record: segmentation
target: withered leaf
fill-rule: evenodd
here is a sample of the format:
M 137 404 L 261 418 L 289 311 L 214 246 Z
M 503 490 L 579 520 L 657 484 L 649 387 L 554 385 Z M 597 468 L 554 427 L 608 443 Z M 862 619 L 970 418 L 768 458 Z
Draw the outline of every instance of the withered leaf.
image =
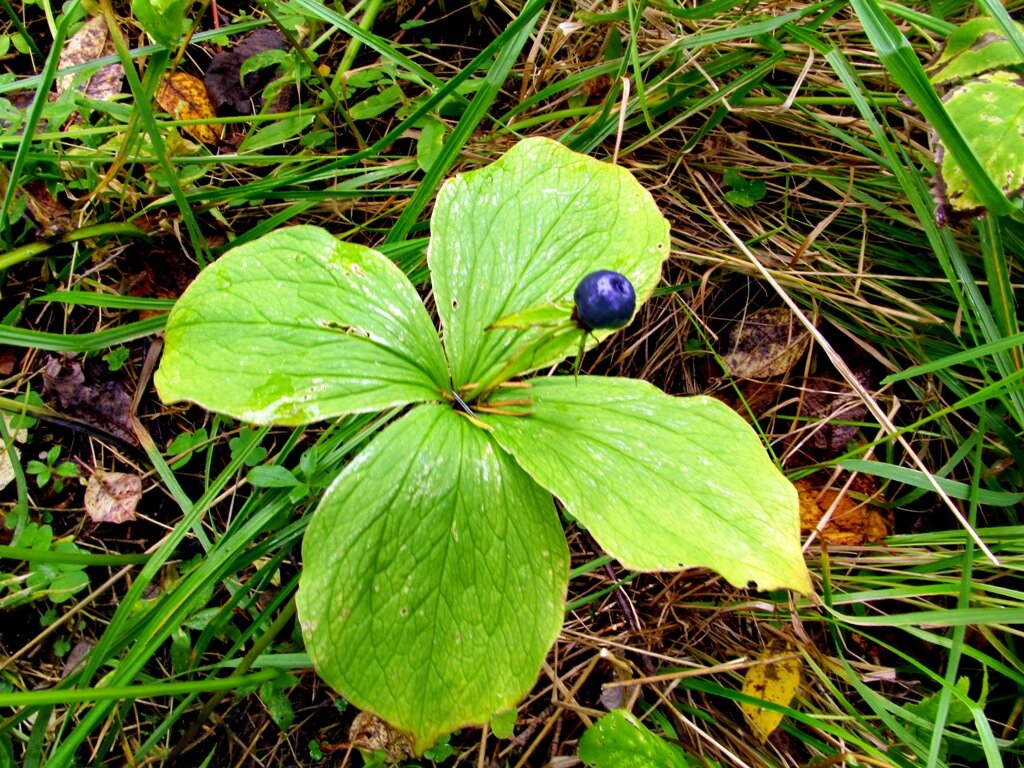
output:
M 388 763 L 393 764 L 404 762 L 414 756 L 413 743 L 409 736 L 370 712 L 363 711 L 358 713 L 354 719 L 349 731 L 349 739 L 352 746 L 359 749 L 376 750 L 385 750 Z
M 738 378 L 761 379 L 784 375 L 796 364 L 802 355 L 809 339 L 809 334 L 786 307 L 768 307 L 756 311 L 744 317 L 730 334 L 730 350 L 722 357 L 730 374 Z
M 128 473 L 112 472 L 96 469 L 90 477 L 85 490 L 84 502 L 85 510 L 93 522 L 123 523 L 134 520 L 136 516 L 135 511 L 142 494 L 142 482 L 139 476 Z
M 211 99 L 218 113 L 238 114 L 253 114 L 262 108 L 264 88 L 275 78 L 275 67 L 265 67 L 241 76 L 242 67 L 246 60 L 260 53 L 271 50 L 287 50 L 286 42 L 278 32 L 268 28 L 261 28 L 240 40 L 232 50 L 219 53 L 214 56 L 204 75 L 204 80 Z
M 788 706 L 800 687 L 801 669 L 800 658 L 794 654 L 791 658 L 780 654 L 776 649 L 769 649 L 761 657 L 762 662 L 750 667 L 746 673 L 742 689 L 743 693 L 770 703 Z M 741 707 L 746 718 L 759 742 L 764 743 L 781 722 L 783 713 L 763 708 L 756 705 L 743 702 Z
M 196 77 L 184 72 L 177 71 L 166 74 L 156 92 L 156 100 L 160 107 L 177 119 L 184 120 L 197 120 L 212 119 L 216 117 L 215 110 L 203 82 Z M 216 146 L 220 141 L 222 134 L 222 126 L 203 123 L 182 126 L 184 130 L 203 143 Z
M 6 487 L 15 477 L 15 472 L 11 456 L 8 450 L 8 446 L 4 441 L 0 440 L 0 490 Z M 4 420 L 5 425 L 13 443 L 24 443 L 28 435 L 27 430 L 23 428 L 11 431 L 11 420 L 5 415 L 0 415 Z M 13 451 L 16 459 L 20 454 L 20 449 L 14 444 Z
M 132 445 L 137 445 L 138 441 L 131 424 L 131 399 L 119 381 L 88 383 L 80 362 L 71 359 L 63 360 L 56 356 L 49 356 L 46 361 L 43 372 L 43 389 L 45 394 L 55 396 L 59 402 L 61 409 L 86 421 Z
M 139 476 L 123 472 L 106 472 L 96 468 L 85 487 L 85 510 L 92 522 L 128 522 L 135 519 L 135 508 L 142 497 L 142 480 Z
M 825 422 L 814 427 L 810 443 L 821 451 L 825 452 L 824 456 L 831 457 L 845 451 L 848 443 L 861 429 L 855 424 L 846 422 L 856 422 L 864 419 L 868 412 L 867 408 L 850 385 L 844 381 L 835 381 L 821 376 L 808 379 L 804 387 L 801 409 L 801 415 L 812 420 L 817 419 Z M 872 375 L 865 369 L 854 370 L 854 375 L 865 388 L 870 390 L 873 386 Z
M 63 69 L 87 63 L 116 53 L 105 20 L 102 16 L 95 16 L 90 19 L 73 35 L 67 40 L 59 58 L 59 68 Z M 89 97 L 100 100 L 110 100 L 121 91 L 124 72 L 121 63 L 111 63 L 100 68 L 79 85 L 79 90 Z M 57 93 L 62 93 L 72 86 L 80 75 L 63 75 L 56 80 Z

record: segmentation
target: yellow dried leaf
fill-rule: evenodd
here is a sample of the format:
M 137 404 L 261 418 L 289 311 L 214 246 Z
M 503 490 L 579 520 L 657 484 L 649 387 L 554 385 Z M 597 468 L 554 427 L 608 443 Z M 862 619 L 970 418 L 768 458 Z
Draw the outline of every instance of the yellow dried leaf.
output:
M 84 505 L 89 517 L 95 522 L 122 523 L 136 519 L 135 509 L 142 495 L 142 482 L 139 476 L 127 473 L 109 472 L 97 469 L 89 478 L 85 492 Z
M 106 56 L 114 55 L 116 51 L 110 38 L 106 22 L 102 16 L 97 16 L 90 19 L 73 35 L 66 41 L 59 58 L 58 67 L 63 69 L 84 64 Z M 121 91 L 124 70 L 120 63 L 112 63 L 100 68 L 79 85 L 79 90 L 89 97 L 100 100 L 110 100 Z M 72 86 L 79 75 L 67 75 L 57 78 L 56 85 L 58 93 L 62 93 Z
M 203 82 L 195 76 L 182 72 L 173 72 L 164 76 L 156 94 L 156 100 L 161 108 L 178 120 L 199 120 L 216 118 L 216 113 Z M 215 145 L 220 142 L 222 134 L 222 126 L 198 123 L 182 126 L 184 130 L 203 143 Z
M 763 663 L 759 663 L 749 668 L 745 676 L 742 693 L 777 705 L 788 706 L 800 687 L 800 659 L 796 656 L 789 656 L 774 649 L 762 654 Z M 757 705 L 742 703 L 742 709 L 749 725 L 759 742 L 764 743 L 781 721 L 783 716 L 781 712 L 765 709 Z

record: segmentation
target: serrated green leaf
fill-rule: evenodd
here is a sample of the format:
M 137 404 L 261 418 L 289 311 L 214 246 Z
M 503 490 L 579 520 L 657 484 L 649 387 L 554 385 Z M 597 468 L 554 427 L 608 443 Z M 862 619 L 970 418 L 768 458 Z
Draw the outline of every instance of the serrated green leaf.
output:
M 167 322 L 165 353 L 154 381 L 164 402 L 187 400 L 252 423 L 302 424 L 350 413 L 372 411 L 407 403 L 436 399 L 448 386 L 447 371 L 437 334 L 416 292 L 403 273 L 380 253 L 358 245 L 342 243 L 321 228 L 302 226 L 278 230 L 232 250 L 204 270 L 180 298 Z
M 951 91 L 945 104 L 947 112 L 971 146 L 984 169 L 1004 194 L 1011 198 L 1018 198 L 1024 186 L 1024 82 L 1017 73 L 1003 71 L 982 75 L 959 86 Z M 956 210 L 973 210 L 983 206 L 983 201 L 967 176 L 949 153 L 944 153 L 940 168 L 949 204 Z
M 385 429 L 352 461 L 326 493 L 305 534 L 297 606 L 308 652 L 319 674 L 348 700 L 413 735 L 419 753 L 442 735 L 464 725 L 488 722 L 494 712 L 513 706 L 529 689 L 561 626 L 568 575 L 568 551 L 551 496 L 531 480 L 485 433 L 446 405 L 422 405 Z
M 934 83 L 943 83 L 971 77 L 980 73 L 1001 69 L 1024 62 L 1012 44 L 1001 30 L 996 20 L 987 16 L 980 16 L 966 22 L 951 33 L 946 41 L 945 46 L 936 63 L 937 69 L 930 79 Z M 1016 27 L 1024 33 L 1024 25 L 1017 23 Z
M 561 361 L 578 349 L 579 334 L 566 334 L 537 354 L 522 354 L 549 331 L 542 328 L 486 330 L 502 317 L 547 303 L 570 301 L 577 283 L 588 273 L 602 268 L 622 272 L 633 283 L 639 303 L 649 297 L 659 279 L 661 263 L 669 252 L 668 224 L 647 192 L 626 170 L 574 152 L 551 140 L 535 138 L 521 141 L 493 165 L 449 179 L 439 193 L 431 221 L 432 235 L 428 255 L 436 301 L 456 387 L 478 383 L 470 397 L 515 374 Z M 595 338 L 603 338 L 611 332 L 600 331 Z
M 719 401 L 706 397 L 674 398 L 645 382 L 629 379 L 580 376 L 532 379 L 530 389 L 515 388 L 515 397 L 533 400 L 526 416 L 477 415 L 491 427 L 495 438 L 538 483 L 554 493 L 572 516 L 583 524 L 606 551 L 632 570 L 658 571 L 698 565 L 713 568 L 738 587 L 753 582 L 760 589 L 788 588 L 807 593 L 812 589 L 800 546 L 797 491 L 769 459 L 758 437 L 742 418 Z M 505 397 L 511 390 L 499 390 L 494 397 Z
M 595 768 L 688 768 L 689 764 L 684 752 L 677 746 L 663 740 L 627 711 L 618 708 L 602 717 L 589 728 L 580 739 L 578 746 L 578 755 L 585 765 Z
M 192 0 L 131 0 L 132 12 L 141 25 L 156 43 L 167 48 L 172 48 L 176 46 L 188 21 L 184 16 Z

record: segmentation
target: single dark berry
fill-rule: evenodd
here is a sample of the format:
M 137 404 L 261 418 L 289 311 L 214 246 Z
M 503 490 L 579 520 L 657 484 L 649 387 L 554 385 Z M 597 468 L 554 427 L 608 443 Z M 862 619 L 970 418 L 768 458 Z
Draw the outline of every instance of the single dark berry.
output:
M 574 293 L 576 316 L 580 324 L 588 329 L 615 329 L 625 327 L 633 316 L 636 304 L 636 296 L 633 286 L 625 276 L 618 272 L 607 270 L 599 270 L 586 275 L 577 286 Z

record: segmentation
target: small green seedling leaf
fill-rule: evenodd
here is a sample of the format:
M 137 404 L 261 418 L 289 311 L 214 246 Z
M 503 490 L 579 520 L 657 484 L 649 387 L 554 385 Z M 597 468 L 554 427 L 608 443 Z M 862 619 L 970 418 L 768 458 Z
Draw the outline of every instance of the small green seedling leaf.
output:
M 568 550 L 550 494 L 539 488 L 489 436 L 446 405 L 420 405 L 383 431 L 350 463 L 326 493 L 306 532 L 297 605 L 308 652 L 319 674 L 356 707 L 370 710 L 413 737 L 419 753 L 448 732 L 466 724 L 487 722 L 496 711 L 514 706 L 535 681 L 537 671 L 561 627 L 568 576 Z
M 763 181 L 756 179 L 746 179 L 737 171 L 733 169 L 725 170 L 723 178 L 724 183 L 732 188 L 724 193 L 724 197 L 729 203 L 741 207 L 753 207 L 758 202 L 763 199 L 766 193 L 766 186 Z
M 112 349 L 101 357 L 106 362 L 109 371 L 114 372 L 122 369 L 129 358 L 131 352 L 125 347 L 122 346 Z
M 972 148 L 983 167 L 1002 192 L 1012 199 L 1019 197 L 1024 186 L 1024 80 L 1014 72 L 1001 71 L 982 75 L 955 88 L 948 95 L 945 106 L 948 113 Z M 949 153 L 942 153 L 940 169 L 948 202 L 954 210 L 969 211 L 983 207 L 983 202 L 967 176 Z
M 627 711 L 618 709 L 607 714 L 592 725 L 579 740 L 578 755 L 584 764 L 593 768 L 689 768 L 690 764 L 681 748 L 663 740 Z
M 248 450 L 249 444 L 254 438 L 256 431 L 249 428 L 242 428 L 237 436 L 229 439 L 229 449 L 232 460 L 236 459 L 240 455 L 247 450 L 243 462 L 246 467 L 253 468 L 260 464 L 266 459 L 268 452 L 266 448 L 260 445 L 255 446 Z
M 492 717 L 490 725 L 491 730 L 495 737 L 499 739 L 509 739 L 513 736 L 515 726 L 518 716 L 518 708 L 512 708 L 496 714 Z
M 470 397 L 512 376 L 561 361 L 577 350 L 578 334 L 566 334 L 538 354 L 522 352 L 535 349 L 545 328 L 489 330 L 500 318 L 541 305 L 569 301 L 582 277 L 601 268 L 623 273 L 634 286 L 640 304 L 653 292 L 669 247 L 668 225 L 648 192 L 625 169 L 581 155 L 547 138 L 525 139 L 490 166 L 454 177 L 441 188 L 432 217 L 428 260 L 455 387 L 468 387 Z M 598 331 L 591 342 L 596 343 L 613 331 Z
M 285 674 L 280 677 L 263 683 L 259 689 L 259 697 L 273 720 L 282 733 L 287 733 L 294 722 L 294 709 L 287 694 L 287 690 L 293 687 L 297 682 L 296 678 L 291 675 Z
M 931 76 L 931 81 L 936 84 L 966 79 L 985 72 L 1002 69 L 1024 63 L 1016 49 L 1000 28 L 996 20 L 988 16 L 980 16 L 966 22 L 951 33 L 947 39 L 943 50 L 935 64 L 936 70 Z M 1024 25 L 1016 23 L 1017 28 L 1024 34 Z
M 428 750 L 424 751 L 423 756 L 427 759 L 439 763 L 444 761 L 451 757 L 454 753 L 454 749 L 450 743 L 450 736 L 446 736 Z
M 168 319 L 165 355 L 154 379 L 163 401 L 191 400 L 204 407 L 253 423 L 302 424 L 355 412 L 373 411 L 407 403 L 434 399 L 449 385 L 446 366 L 435 330 L 416 291 L 403 273 L 382 254 L 361 246 L 343 243 L 318 227 L 302 226 L 278 230 L 234 249 L 206 268 L 182 295 Z
M 646 382 L 629 379 L 583 376 L 534 378 L 529 389 L 514 389 L 516 398 L 529 397 L 528 416 L 479 415 L 493 430 L 492 435 L 539 484 L 556 494 L 571 515 L 588 529 L 604 550 L 635 571 L 663 571 L 695 566 L 711 567 L 736 586 L 756 585 L 760 589 L 788 588 L 808 594 L 812 588 L 800 546 L 798 497 L 795 489 L 770 460 L 756 434 L 740 416 L 720 402 L 708 397 L 672 398 Z M 506 398 L 511 390 L 498 390 L 495 399 Z

